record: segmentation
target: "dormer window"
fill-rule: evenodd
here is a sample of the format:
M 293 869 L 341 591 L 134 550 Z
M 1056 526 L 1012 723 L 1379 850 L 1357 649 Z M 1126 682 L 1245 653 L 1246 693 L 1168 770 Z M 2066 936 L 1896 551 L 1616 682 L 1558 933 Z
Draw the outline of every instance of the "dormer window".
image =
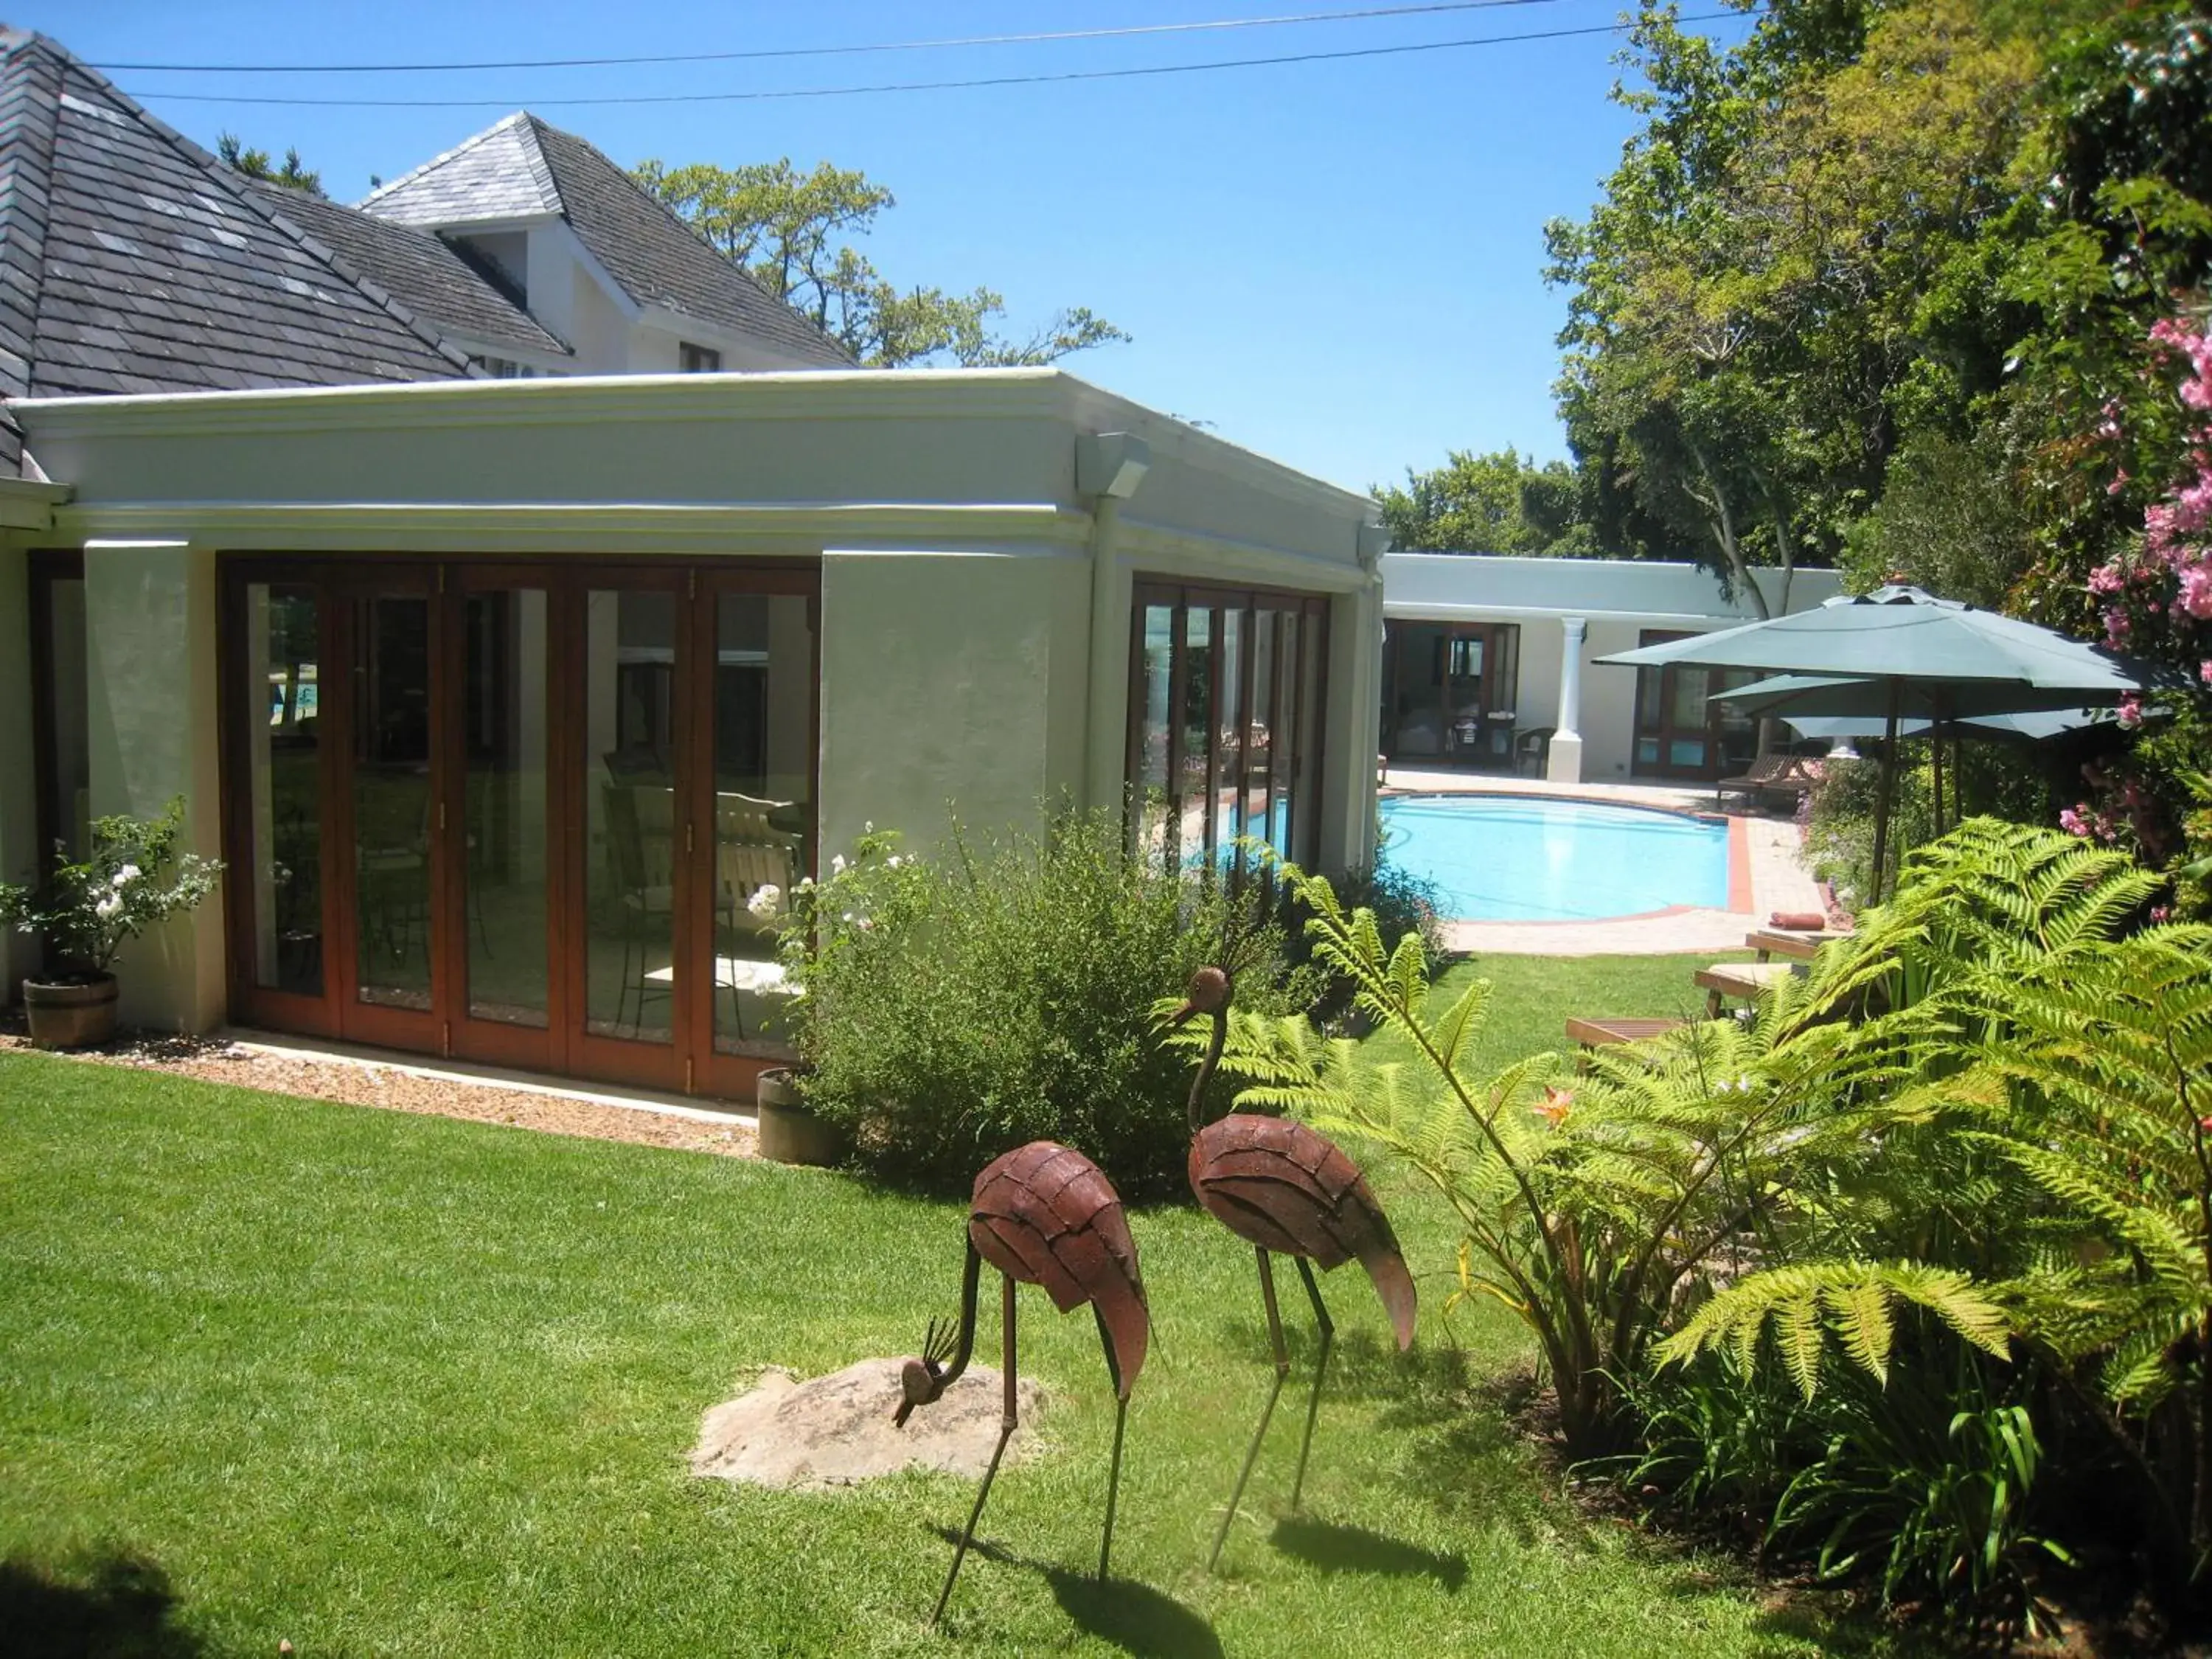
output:
M 679 345 L 679 363 L 681 373 L 719 373 L 722 367 L 720 353 L 716 349 L 684 342 Z

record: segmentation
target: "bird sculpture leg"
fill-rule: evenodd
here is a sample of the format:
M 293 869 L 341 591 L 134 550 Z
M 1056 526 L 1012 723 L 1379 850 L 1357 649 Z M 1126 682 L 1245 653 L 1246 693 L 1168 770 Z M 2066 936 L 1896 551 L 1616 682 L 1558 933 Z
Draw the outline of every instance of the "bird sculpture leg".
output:
M 1333 1347 L 1334 1327 L 1320 1293 L 1316 1278 L 1308 1261 L 1301 1256 L 1295 1261 L 1314 1309 L 1319 1336 L 1319 1348 L 1304 1433 L 1298 1458 L 1290 1508 L 1295 1512 L 1300 1506 L 1304 1476 L 1317 1416 L 1323 1377 Z
M 1001 1432 L 957 1547 L 952 1565 L 930 1622 L 933 1627 L 940 1620 L 965 1556 L 970 1545 L 1008 1440 L 1017 1426 L 1016 1284 L 1010 1275 L 1002 1276 L 1003 1404 Z
M 1109 1473 L 1109 1480 L 1103 1536 L 1097 1579 L 1103 1584 L 1107 1579 L 1115 1521 L 1126 1413 L 1127 1402 L 1112 1339 L 1103 1312 L 1093 1304 L 1109 1376 L 1117 1401 L 1116 1423 Z
M 1269 1252 L 1264 1248 L 1256 1249 L 1258 1269 L 1274 1359 L 1276 1375 L 1209 1557 L 1209 1571 L 1216 1565 L 1259 1452 L 1290 1366 L 1278 1305 Z

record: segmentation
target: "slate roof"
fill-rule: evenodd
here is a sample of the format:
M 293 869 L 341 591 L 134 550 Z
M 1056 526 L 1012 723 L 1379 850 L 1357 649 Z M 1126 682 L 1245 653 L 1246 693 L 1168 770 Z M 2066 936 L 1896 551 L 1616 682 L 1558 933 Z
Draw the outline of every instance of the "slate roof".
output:
M 475 341 L 569 356 L 570 349 L 484 274 L 434 235 L 332 202 L 264 181 L 246 181 L 268 209 L 332 249 L 360 274 L 395 295 L 443 331 Z
M 852 360 L 838 344 L 792 307 L 773 297 L 592 145 L 521 111 L 368 196 L 360 205 L 368 213 L 417 227 L 460 231 L 470 226 L 555 215 L 563 217 L 611 278 L 640 306 L 659 305 L 757 338 L 798 362 L 828 368 L 849 368 Z
M 0 28 L 0 396 L 98 394 L 463 378 L 478 372 L 434 327 L 264 200 L 261 193 L 43 36 Z M 21 471 L 21 441 L 10 417 L 0 418 L 0 473 Z

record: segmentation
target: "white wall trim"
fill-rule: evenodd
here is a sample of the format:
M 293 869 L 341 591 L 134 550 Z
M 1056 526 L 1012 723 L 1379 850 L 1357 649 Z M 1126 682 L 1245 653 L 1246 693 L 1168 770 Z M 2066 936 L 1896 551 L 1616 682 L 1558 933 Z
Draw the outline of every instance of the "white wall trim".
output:
M 1051 368 L 962 369 L 826 369 L 702 374 L 570 375 L 528 380 L 460 380 L 351 386 L 21 399 L 13 404 L 29 435 L 29 446 L 128 437 L 244 436 L 493 427 L 758 420 L 1054 420 L 1079 431 L 1128 430 L 1146 440 L 1157 465 L 1170 460 L 1242 483 L 1282 501 L 1346 521 L 1344 566 L 1356 573 L 1356 521 L 1371 517 L 1372 502 Z
M 283 503 L 184 501 L 100 504 L 61 510 L 55 523 L 66 539 L 183 538 L 197 544 L 230 550 L 405 551 L 714 551 L 763 539 L 817 546 L 826 540 L 1016 545 L 1039 540 L 1080 546 L 1088 532 L 1090 515 L 1052 504 L 811 503 L 668 504 L 665 503 Z

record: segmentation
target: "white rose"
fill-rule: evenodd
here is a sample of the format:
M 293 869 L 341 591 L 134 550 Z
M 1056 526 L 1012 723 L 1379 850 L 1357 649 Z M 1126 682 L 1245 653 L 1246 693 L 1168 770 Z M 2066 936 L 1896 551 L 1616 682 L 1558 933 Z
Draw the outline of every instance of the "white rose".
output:
M 118 868 L 112 879 L 112 885 L 119 890 L 131 880 L 137 878 L 142 873 L 140 868 L 134 864 L 127 863 Z

